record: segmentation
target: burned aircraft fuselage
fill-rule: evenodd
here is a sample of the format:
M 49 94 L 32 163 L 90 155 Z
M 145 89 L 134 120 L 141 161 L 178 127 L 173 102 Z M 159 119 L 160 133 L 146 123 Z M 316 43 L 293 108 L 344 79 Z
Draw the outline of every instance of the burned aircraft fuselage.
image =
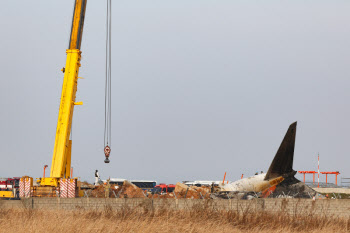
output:
M 276 178 L 268 179 L 270 180 L 265 180 L 266 173 L 262 173 L 262 174 L 257 175 L 239 180 L 226 184 L 220 184 L 219 186 L 221 191 L 226 192 L 256 192 L 256 193 L 264 191 L 269 188 L 277 185 L 281 183 L 284 179 L 282 176 Z
M 269 168 L 267 173 L 260 174 L 247 178 L 239 180 L 226 184 L 223 183 L 219 185 L 220 189 L 219 193 L 220 192 L 263 192 L 267 190 L 276 188 L 276 186 L 286 179 L 293 177 L 296 173 L 293 169 L 293 162 L 297 122 L 293 122 L 289 127 L 272 162 Z

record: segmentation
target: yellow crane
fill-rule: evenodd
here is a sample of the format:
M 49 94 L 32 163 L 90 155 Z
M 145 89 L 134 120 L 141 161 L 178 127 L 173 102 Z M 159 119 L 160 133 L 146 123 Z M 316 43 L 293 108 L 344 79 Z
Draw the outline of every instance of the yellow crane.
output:
M 46 186 L 57 187 L 61 178 L 70 178 L 72 141 L 70 138 L 74 106 L 84 104 L 81 102 L 75 102 L 76 97 L 77 85 L 79 77 L 78 75 L 80 66 L 81 56 L 81 52 L 80 48 L 82 39 L 85 13 L 87 0 L 75 0 L 69 47 L 66 51 L 67 55 L 65 68 L 62 69 L 64 76 L 59 110 L 56 133 L 51 169 L 50 173 L 50 177 L 43 177 L 38 179 L 37 182 L 42 186 Z

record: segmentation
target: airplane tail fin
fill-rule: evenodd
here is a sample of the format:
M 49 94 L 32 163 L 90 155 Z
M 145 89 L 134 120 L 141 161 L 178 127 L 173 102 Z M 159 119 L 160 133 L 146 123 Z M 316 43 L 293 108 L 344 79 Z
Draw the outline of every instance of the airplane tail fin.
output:
M 281 176 L 287 177 L 292 175 L 293 177 L 296 173 L 293 169 L 293 162 L 295 142 L 297 121 L 295 122 L 290 125 L 280 146 L 269 168 L 264 180 L 267 180 Z

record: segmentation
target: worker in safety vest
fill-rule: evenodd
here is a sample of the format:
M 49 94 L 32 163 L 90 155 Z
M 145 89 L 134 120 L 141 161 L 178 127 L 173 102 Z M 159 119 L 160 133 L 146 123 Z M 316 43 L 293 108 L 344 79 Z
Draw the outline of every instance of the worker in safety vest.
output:
M 110 182 L 110 178 L 109 180 L 108 178 L 107 183 L 105 186 L 105 198 L 109 198 L 110 189 L 111 187 Z

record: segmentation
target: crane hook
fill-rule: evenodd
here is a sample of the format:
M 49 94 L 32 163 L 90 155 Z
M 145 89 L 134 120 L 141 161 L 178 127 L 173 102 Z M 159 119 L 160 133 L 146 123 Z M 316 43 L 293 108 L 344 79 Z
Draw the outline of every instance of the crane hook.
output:
M 110 162 L 109 157 L 111 150 L 109 146 L 107 145 L 104 149 L 104 151 L 106 159 L 104 161 L 105 163 L 109 163 Z
M 106 36 L 106 70 L 105 91 L 105 118 L 104 139 L 104 144 L 105 146 L 104 151 L 106 159 L 104 161 L 105 163 L 109 163 L 109 157 L 111 149 L 108 145 L 111 145 L 111 0 L 107 0 L 107 8 L 106 29 L 107 27 Z

